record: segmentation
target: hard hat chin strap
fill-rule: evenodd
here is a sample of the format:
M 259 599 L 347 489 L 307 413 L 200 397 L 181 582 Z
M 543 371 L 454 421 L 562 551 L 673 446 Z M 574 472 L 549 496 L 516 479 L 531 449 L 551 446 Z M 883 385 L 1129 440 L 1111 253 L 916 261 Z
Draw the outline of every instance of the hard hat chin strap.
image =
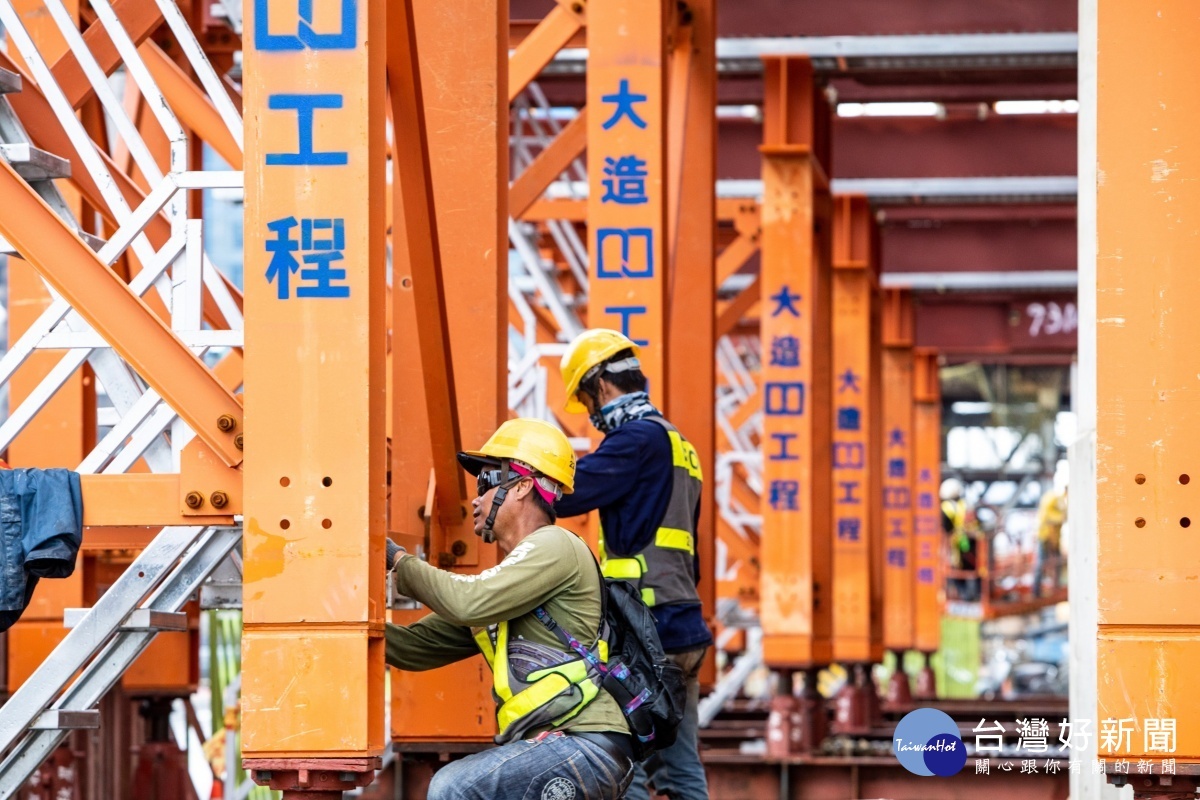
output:
M 495 543 L 495 534 L 493 528 L 497 514 L 506 497 L 508 491 L 510 478 L 518 474 L 511 470 L 509 459 L 502 459 L 501 464 L 502 479 L 493 500 L 488 516 L 479 535 L 486 544 Z

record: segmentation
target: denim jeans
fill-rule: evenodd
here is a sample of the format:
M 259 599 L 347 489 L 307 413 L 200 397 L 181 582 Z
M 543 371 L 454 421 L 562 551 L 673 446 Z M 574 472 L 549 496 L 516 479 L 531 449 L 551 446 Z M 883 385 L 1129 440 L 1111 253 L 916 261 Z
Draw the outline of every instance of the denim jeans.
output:
M 635 765 L 633 780 L 625 795 L 626 800 L 649 800 L 647 777 L 658 793 L 677 800 L 709 800 L 706 778 L 698 753 L 698 718 L 699 684 L 698 675 L 707 647 L 668 656 L 683 670 L 687 683 L 687 703 L 684 717 L 678 730 L 676 740 L 669 748 L 655 753 L 643 763 Z
M 517 741 L 478 753 L 450 763 L 435 774 L 428 788 L 427 800 L 617 800 L 632 777 L 631 763 L 626 759 L 616 760 L 599 745 L 588 740 L 555 732 L 539 739 Z

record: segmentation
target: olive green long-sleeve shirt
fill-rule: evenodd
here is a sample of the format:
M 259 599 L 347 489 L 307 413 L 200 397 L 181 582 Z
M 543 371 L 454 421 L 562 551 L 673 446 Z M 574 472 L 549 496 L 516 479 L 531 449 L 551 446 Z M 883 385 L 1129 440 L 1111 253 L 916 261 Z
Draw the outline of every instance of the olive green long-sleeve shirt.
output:
M 408 626 L 386 625 L 386 658 L 388 665 L 405 670 L 429 670 L 479 654 L 472 631 L 508 620 L 509 635 L 564 650 L 561 640 L 538 621 L 532 610 L 542 605 L 560 626 L 588 645 L 595 641 L 600 621 L 600 576 L 588 546 L 576 535 L 558 526 L 544 526 L 523 539 L 501 563 L 476 575 L 463 575 L 438 569 L 415 557 L 406 556 L 394 567 L 397 591 L 428 606 L 433 613 Z M 627 724 L 614 699 L 602 689 L 596 699 L 561 727 L 565 730 L 628 732 Z

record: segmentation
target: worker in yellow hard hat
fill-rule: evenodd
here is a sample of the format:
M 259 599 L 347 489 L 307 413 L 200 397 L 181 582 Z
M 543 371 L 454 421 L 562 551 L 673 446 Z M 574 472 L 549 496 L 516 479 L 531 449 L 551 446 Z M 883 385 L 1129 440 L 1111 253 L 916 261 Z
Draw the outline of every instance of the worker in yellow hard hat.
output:
M 695 449 L 649 400 L 647 381 L 640 367 L 638 345 L 615 330 L 591 329 L 577 336 L 568 346 L 560 365 L 570 413 L 588 413 L 594 426 L 606 435 L 595 451 L 578 460 L 575 492 L 558 503 L 559 514 L 569 517 L 599 509 L 604 575 L 634 583 L 654 615 L 664 651 L 683 670 L 687 683 L 687 705 L 674 745 L 657 752 L 640 765 L 625 797 L 635 800 L 648 798 L 647 776 L 659 794 L 691 800 L 708 800 L 706 777 L 698 755 L 699 669 L 713 638 L 703 618 L 696 586 L 699 572 L 695 541 L 703 476 Z
M 1037 518 L 1038 547 L 1033 584 L 1033 597 L 1041 597 L 1043 593 L 1043 581 L 1047 576 L 1050 580 L 1052 592 L 1059 589 L 1061 565 L 1061 530 L 1067 519 L 1068 501 L 1067 486 L 1063 484 L 1049 489 L 1044 493 L 1039 503 Z
M 599 636 L 602 619 L 601 579 L 588 546 L 576 535 L 556 525 L 555 504 L 574 487 L 576 464 L 574 450 L 563 432 L 542 420 L 518 419 L 505 422 L 479 450 L 458 453 L 459 463 L 476 478 L 478 494 L 473 503 L 475 532 L 498 545 L 504 560 L 477 575 L 461 575 L 442 570 L 400 551 L 392 571 L 397 591 L 426 605 L 434 612 L 407 626 L 386 625 L 386 663 L 403 670 L 428 670 L 482 653 L 493 672 L 500 746 L 448 764 L 435 774 L 426 794 L 429 799 L 518 800 L 522 798 L 619 798 L 632 777 L 633 750 L 626 719 L 613 697 L 603 688 L 600 667 L 607 659 L 607 645 Z M 541 615 L 577 638 L 570 651 Z

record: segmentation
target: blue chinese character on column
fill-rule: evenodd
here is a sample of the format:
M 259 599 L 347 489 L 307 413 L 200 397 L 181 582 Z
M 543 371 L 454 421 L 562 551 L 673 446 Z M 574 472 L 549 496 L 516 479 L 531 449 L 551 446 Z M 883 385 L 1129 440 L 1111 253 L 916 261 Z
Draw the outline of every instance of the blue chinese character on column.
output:
M 277 298 L 283 301 L 290 298 L 290 276 L 299 269 L 299 263 L 293 254 L 299 249 L 299 243 L 291 238 L 292 230 L 299 224 L 293 216 L 266 223 L 267 228 L 276 237 L 264 243 L 266 251 L 272 254 L 266 273 L 267 283 L 276 283 Z
M 930 509 L 934 508 L 934 502 L 932 494 L 928 492 L 923 492 L 918 495 L 918 508 L 925 509 Z
M 785 283 L 777 294 L 771 295 L 769 299 L 775 302 L 775 307 L 771 314 L 771 317 L 776 317 L 786 311 L 794 317 L 800 317 L 800 311 L 795 307 L 795 302 L 802 300 L 801 294 L 791 294 L 789 287 Z
M 804 415 L 805 395 L 805 384 L 801 382 L 767 382 L 764 387 L 765 396 L 764 405 L 764 414 L 770 416 L 800 416 Z
M 343 105 L 343 96 L 338 94 L 278 94 L 269 96 L 268 105 L 271 110 L 295 110 L 297 115 L 298 144 L 296 153 L 268 153 L 265 157 L 265 164 L 269 166 L 341 166 L 348 164 L 348 153 L 344 151 L 316 152 L 313 148 L 314 113 L 316 109 L 340 109 Z
M 898 428 L 894 428 L 889 432 L 888 443 L 888 447 L 901 447 L 905 446 L 905 438 L 904 431 Z
M 839 481 L 838 486 L 843 493 L 834 501 L 839 504 L 852 504 L 856 505 L 861 503 L 861 497 L 856 494 L 861 487 L 861 481 Z
M 926 584 L 933 584 L 933 569 L 927 567 L 918 569 L 918 582 Z
M 606 191 L 601 198 L 602 204 L 611 202 L 623 205 L 641 205 L 647 203 L 649 199 L 646 194 L 647 162 L 633 155 L 616 158 L 605 157 L 604 174 L 608 177 L 602 181 Z
M 860 414 L 860 409 L 853 407 L 839 407 L 837 410 L 837 429 L 845 431 L 858 431 L 861 429 Z
M 779 449 L 774 453 L 768 455 L 768 460 L 775 461 L 792 461 L 799 460 L 799 456 L 790 452 L 788 447 L 792 440 L 799 436 L 795 433 L 771 433 L 769 436 L 779 444 Z
M 769 488 L 769 502 L 772 509 L 778 511 L 799 511 L 798 497 L 799 487 L 799 482 L 795 480 L 783 480 L 777 479 L 771 481 Z
M 648 340 L 634 338 L 631 332 L 631 317 L 647 314 L 647 306 L 608 306 L 603 310 L 608 314 L 617 314 L 621 317 L 620 328 L 621 333 L 640 347 L 644 347 L 650 345 Z
M 927 515 L 920 515 L 915 518 L 914 523 L 915 533 L 919 535 L 928 535 L 936 533 L 939 527 L 938 519 Z
M 638 129 L 645 129 L 648 125 L 638 114 L 634 108 L 634 104 L 644 102 L 648 99 L 646 95 L 631 92 L 628 79 L 621 79 L 616 93 L 601 96 L 601 102 L 608 104 L 612 104 L 616 106 L 611 116 L 602 125 L 603 130 L 609 130 L 619 122 L 623 117 L 628 118 Z
M 784 336 L 772 336 L 769 365 L 785 367 L 800 367 L 800 343 L 798 338 L 790 335 Z
M 888 477 L 902 479 L 906 477 L 906 461 L 902 458 L 893 458 L 888 460 L 887 465 Z
M 921 468 L 919 475 L 918 480 L 922 482 L 927 482 L 933 480 L 931 472 L 928 468 Z
M 837 538 L 840 540 L 854 542 L 860 541 L 861 520 L 857 518 L 839 518 L 837 521 Z
M 652 278 L 654 273 L 653 229 L 648 227 L 636 228 L 597 228 L 596 253 L 597 278 L 606 279 L 627 277 L 635 279 Z M 619 264 L 615 267 L 611 266 L 612 247 L 605 248 L 606 239 L 618 239 L 619 248 L 617 252 Z
M 865 457 L 865 447 L 862 443 L 850 442 L 835 442 L 833 446 L 833 467 L 840 469 L 860 469 L 864 467 Z
M 910 490 L 906 487 L 884 487 L 884 508 L 889 509 L 898 509 L 905 510 L 910 507 Z
M 297 0 L 296 34 L 271 34 L 270 29 L 269 0 L 254 0 L 255 34 L 255 49 L 270 52 L 312 50 L 331 50 L 354 49 L 357 45 L 357 0 L 340 0 L 340 31 L 335 33 L 318 33 L 311 28 L 314 21 L 314 0 Z M 277 7 L 283 3 L 276 2 Z
M 890 529 L 888 533 L 888 537 L 893 538 L 903 538 L 906 532 L 904 526 L 904 519 L 899 517 L 889 517 L 888 522 Z
M 891 548 L 887 550 L 887 562 L 889 566 L 902 568 L 906 566 L 906 551 L 900 548 Z
M 851 391 L 855 393 L 860 393 L 860 389 L 858 382 L 861 376 L 857 375 L 850 367 L 845 372 L 838 375 L 839 385 L 837 390 L 839 394 L 845 391 Z
M 346 270 L 332 268 L 333 261 L 342 261 L 345 244 L 344 219 L 304 219 L 302 225 L 302 245 L 306 253 L 303 258 L 304 263 L 313 268 L 300 270 L 300 277 L 314 285 L 300 285 L 296 291 L 296 297 L 327 298 L 344 298 L 350 296 L 350 286 L 333 284 L 338 281 L 346 281 Z M 331 231 L 330 238 L 317 238 L 316 231 Z

